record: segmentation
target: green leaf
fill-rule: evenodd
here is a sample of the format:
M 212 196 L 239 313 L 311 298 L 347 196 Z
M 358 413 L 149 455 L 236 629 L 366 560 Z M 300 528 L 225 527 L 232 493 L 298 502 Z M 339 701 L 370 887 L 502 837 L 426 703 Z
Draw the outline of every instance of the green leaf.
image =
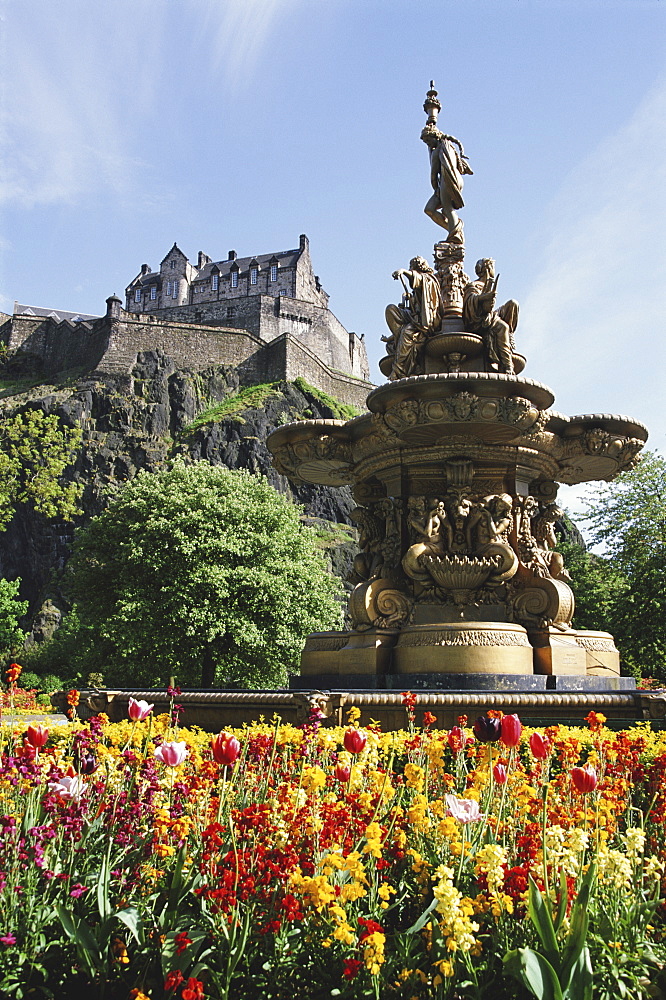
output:
M 529 881 L 528 912 L 544 948 L 545 954 L 550 964 L 559 970 L 560 955 L 549 904 L 544 898 L 531 875 Z
M 144 937 L 142 920 L 136 907 L 132 906 L 116 912 L 115 916 L 126 926 L 138 944 L 143 944 Z
M 550 963 L 543 956 L 529 948 L 521 948 L 508 953 L 503 960 L 505 971 L 527 987 L 537 1000 L 565 1000 L 555 971 Z
M 416 934 L 421 931 L 427 922 L 430 915 L 436 907 L 438 899 L 434 898 L 426 909 L 412 926 L 407 929 L 404 933 L 410 935 Z
M 567 909 L 569 899 L 566 875 L 562 871 L 560 882 L 560 890 L 558 906 L 554 922 L 554 930 L 557 935 L 562 925 Z
M 589 922 L 587 911 L 592 885 L 596 876 L 596 865 L 592 864 L 584 877 L 578 894 L 571 911 L 570 927 L 563 953 L 560 974 L 560 981 L 565 989 L 573 981 L 572 976 L 581 954 L 586 944 Z

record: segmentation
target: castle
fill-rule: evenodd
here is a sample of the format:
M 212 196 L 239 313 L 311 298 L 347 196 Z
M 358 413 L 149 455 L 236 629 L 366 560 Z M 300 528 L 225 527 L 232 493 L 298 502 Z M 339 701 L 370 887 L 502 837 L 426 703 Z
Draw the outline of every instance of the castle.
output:
M 178 367 L 200 370 L 216 364 L 234 366 L 246 384 L 301 378 L 342 401 L 363 407 L 370 388 L 368 360 L 363 336 L 348 332 L 328 308 L 328 297 L 312 267 L 307 236 L 301 234 L 298 249 L 240 258 L 231 250 L 225 261 L 217 261 L 200 251 L 195 266 L 174 243 L 155 272 L 145 263 L 125 291 L 125 304 L 115 295 L 108 298 L 105 315 L 92 316 L 15 304 L 14 315 L 0 314 L 0 343 L 38 364 L 46 377 L 75 368 L 129 378 L 140 352 L 161 351 Z

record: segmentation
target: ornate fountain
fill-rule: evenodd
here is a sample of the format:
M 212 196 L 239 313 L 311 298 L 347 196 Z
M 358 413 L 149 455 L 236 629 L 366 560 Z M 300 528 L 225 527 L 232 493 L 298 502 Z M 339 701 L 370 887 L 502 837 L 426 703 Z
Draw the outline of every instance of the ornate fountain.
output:
M 644 425 L 627 417 L 601 414 L 566 417 L 553 409 L 554 395 L 545 384 L 522 376 L 526 361 L 514 345 L 519 309 L 514 299 L 498 305 L 498 278 L 492 258 L 478 259 L 473 279 L 464 272 L 465 245 L 460 210 L 464 176 L 472 173 L 460 141 L 441 132 L 436 123 L 441 106 L 432 83 L 424 105 L 428 120 L 420 136 L 429 148 L 432 192 L 424 210 L 447 234 L 434 248 L 434 267 L 419 255 L 392 275 L 403 287 L 401 302 L 386 307 L 386 354 L 379 367 L 389 381 L 368 394 L 368 412 L 350 421 L 326 420 L 302 421 L 278 428 L 267 441 L 278 470 L 294 481 L 353 487 L 359 536 L 347 631 L 311 634 L 302 655 L 300 685 L 327 687 L 531 690 L 547 689 L 596 690 L 632 687 L 633 681 L 620 679 L 619 658 L 611 634 L 573 629 L 574 597 L 562 556 L 556 551 L 555 525 L 563 514 L 556 502 L 558 485 L 609 479 L 634 466 L 648 435 Z

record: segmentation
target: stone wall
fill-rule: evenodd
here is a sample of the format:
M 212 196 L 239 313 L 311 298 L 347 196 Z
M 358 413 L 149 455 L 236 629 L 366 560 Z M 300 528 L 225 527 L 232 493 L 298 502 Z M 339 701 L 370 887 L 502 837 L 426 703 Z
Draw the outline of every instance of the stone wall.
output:
M 105 320 L 72 323 L 67 320 L 58 323 L 50 318 L 15 315 L 2 328 L 2 341 L 11 349 L 20 351 L 39 359 L 44 374 L 51 374 L 75 368 L 93 369 L 98 365 L 107 348 L 109 330 Z

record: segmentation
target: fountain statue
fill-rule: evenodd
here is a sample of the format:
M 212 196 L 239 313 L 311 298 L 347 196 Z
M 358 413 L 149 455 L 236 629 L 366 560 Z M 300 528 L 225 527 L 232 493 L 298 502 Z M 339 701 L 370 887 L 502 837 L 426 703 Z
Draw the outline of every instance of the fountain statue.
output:
M 519 304 L 512 299 L 500 304 L 494 259 L 478 259 L 473 280 L 464 273 L 465 245 L 461 218 L 463 178 L 471 173 L 460 141 L 436 128 L 441 105 L 432 82 L 424 106 L 428 118 L 421 136 L 430 150 L 432 194 L 424 211 L 448 236 L 434 245 L 433 266 L 419 255 L 392 274 L 403 286 L 402 302 L 386 307 L 386 354 L 379 366 L 388 381 L 368 394 L 368 412 L 351 420 L 302 421 L 276 429 L 268 440 L 276 468 L 296 482 L 352 486 L 361 548 L 355 560 L 347 630 L 309 636 L 302 657 L 302 677 L 322 686 L 393 687 L 467 687 L 493 683 L 500 691 L 543 684 L 559 689 L 589 684 L 630 687 L 631 681 L 619 677 L 619 657 L 611 634 L 573 628 L 574 597 L 553 526 L 563 514 L 555 501 L 559 485 L 610 479 L 635 465 L 648 433 L 642 424 L 626 417 L 602 414 L 567 417 L 553 409 L 554 395 L 544 383 L 521 376 L 527 360 L 516 349 Z

